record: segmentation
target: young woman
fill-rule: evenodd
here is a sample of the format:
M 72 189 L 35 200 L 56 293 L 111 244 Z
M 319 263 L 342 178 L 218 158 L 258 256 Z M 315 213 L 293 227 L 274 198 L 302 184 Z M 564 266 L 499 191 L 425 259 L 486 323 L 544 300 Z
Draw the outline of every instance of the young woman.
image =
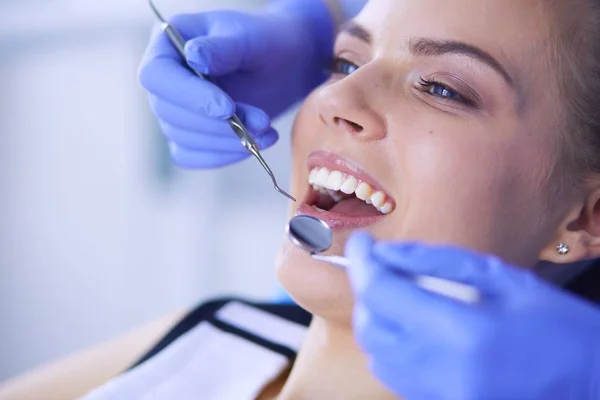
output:
M 281 284 L 307 313 L 292 306 L 257 305 L 238 300 L 222 300 L 202 305 L 183 320 L 133 368 L 92 392 L 87 399 L 132 398 L 207 398 L 356 399 L 421 398 L 460 399 L 507 398 L 597 398 L 599 312 L 592 306 L 554 289 L 528 272 L 542 259 L 562 265 L 600 256 L 600 138 L 600 3 L 596 0 L 566 2 L 546 0 L 371 0 L 358 16 L 342 28 L 336 42 L 331 77 L 305 100 L 294 125 L 292 193 L 300 202 L 291 205 L 290 214 L 316 214 L 335 229 L 333 253 L 349 255 L 353 264 L 349 271 L 315 261 L 285 242 L 276 263 Z M 202 163 L 204 140 L 191 127 L 200 120 L 194 113 L 195 104 L 159 92 L 148 70 L 166 60 L 166 54 L 153 53 L 141 74 L 142 82 L 154 96 L 157 115 L 178 115 L 177 119 L 163 120 L 175 160 L 188 166 Z M 477 285 L 484 293 L 482 305 L 468 306 L 422 291 L 405 278 L 410 274 L 436 275 Z M 261 119 L 257 110 L 245 110 L 255 133 L 269 132 L 268 118 Z M 229 100 L 223 97 L 210 112 L 227 117 Z M 238 140 L 232 135 L 210 139 L 219 147 Z

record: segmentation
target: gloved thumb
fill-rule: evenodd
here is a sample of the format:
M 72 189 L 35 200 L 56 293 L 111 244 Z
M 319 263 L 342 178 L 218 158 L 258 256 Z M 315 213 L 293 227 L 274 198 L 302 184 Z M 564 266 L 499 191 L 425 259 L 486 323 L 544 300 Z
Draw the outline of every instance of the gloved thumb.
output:
M 226 75 L 234 72 L 240 69 L 243 61 L 246 56 L 246 39 L 240 34 L 235 36 L 206 36 L 198 37 L 187 42 L 185 47 L 186 59 L 190 66 L 200 73 L 216 77 Z
M 361 232 L 359 231 L 351 235 L 346 243 L 345 248 L 345 253 L 348 258 L 352 260 L 361 260 L 370 257 L 371 249 L 375 243 L 373 238 L 366 232 Z
M 355 291 L 361 291 L 369 281 L 369 276 L 372 271 L 368 264 L 372 264 L 372 249 L 375 242 L 373 238 L 366 232 L 358 232 L 351 235 L 345 246 L 345 255 L 350 261 L 350 266 L 348 269 L 348 274 L 352 285 Z

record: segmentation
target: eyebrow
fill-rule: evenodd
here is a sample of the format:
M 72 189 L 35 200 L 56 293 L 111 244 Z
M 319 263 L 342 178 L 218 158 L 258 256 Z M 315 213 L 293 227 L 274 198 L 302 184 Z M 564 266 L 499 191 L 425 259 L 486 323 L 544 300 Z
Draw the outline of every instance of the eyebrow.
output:
M 369 44 L 373 43 L 372 42 L 372 37 L 370 33 L 363 27 L 355 22 L 351 20 L 341 25 L 339 33 L 345 33 L 357 38 Z
M 409 47 L 411 54 L 418 56 L 440 56 L 448 54 L 457 54 L 470 57 L 484 63 L 499 73 L 510 87 L 514 89 L 514 81 L 511 76 L 498 60 L 497 60 L 489 53 L 475 46 L 459 41 L 430 39 L 426 38 L 411 38 L 409 41 Z M 369 44 L 372 44 L 372 35 L 363 27 L 353 21 L 349 21 L 340 26 L 340 33 L 345 33 Z

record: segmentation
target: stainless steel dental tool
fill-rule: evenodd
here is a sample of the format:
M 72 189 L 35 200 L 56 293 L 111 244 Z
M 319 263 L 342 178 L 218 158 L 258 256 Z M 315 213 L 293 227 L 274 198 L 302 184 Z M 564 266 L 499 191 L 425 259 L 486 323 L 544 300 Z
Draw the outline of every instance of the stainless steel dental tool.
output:
M 291 219 L 287 227 L 287 233 L 289 238 L 296 246 L 310 254 L 313 259 L 329 263 L 342 268 L 346 268 L 350 267 L 350 261 L 346 258 L 342 256 L 330 255 L 320 255 L 331 247 L 333 239 L 333 233 L 331 229 L 325 222 L 318 218 L 306 215 L 300 215 Z M 471 286 L 456 282 L 429 276 L 417 276 L 413 278 L 417 285 L 426 290 L 470 304 L 481 302 L 479 290 Z
M 260 153 L 257 145 L 250 135 L 247 129 L 237 115 L 234 114 L 228 121 L 229 124 L 236 135 L 237 135 L 245 149 L 256 158 L 267 173 L 271 179 L 275 190 L 290 199 L 296 202 L 296 199 L 279 187 L 274 174 Z M 156 16 L 161 23 L 161 28 L 168 37 L 182 58 L 183 61 L 187 67 L 185 54 L 185 41 L 173 26 L 170 25 L 162 16 L 154 4 L 153 0 L 148 0 L 150 6 Z M 188 67 L 197 76 L 207 81 L 212 82 L 209 76 L 204 75 L 196 71 L 192 68 Z

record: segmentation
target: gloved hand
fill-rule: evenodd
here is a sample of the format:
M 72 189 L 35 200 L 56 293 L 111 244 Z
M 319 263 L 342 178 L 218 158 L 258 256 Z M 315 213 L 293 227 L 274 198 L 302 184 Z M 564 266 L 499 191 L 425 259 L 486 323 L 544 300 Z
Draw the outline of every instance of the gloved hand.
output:
M 408 400 L 557 399 L 600 399 L 600 312 L 598 308 L 542 281 L 529 272 L 507 265 L 497 258 L 455 248 L 430 246 L 412 243 L 375 242 L 366 234 L 357 234 L 348 242 L 346 253 L 352 262 L 349 274 L 356 298 L 354 325 L 356 338 L 368 357 L 373 374 L 392 391 Z M 463 303 L 422 289 L 409 277 L 421 275 L 437 277 L 475 286 L 483 293 L 482 302 L 476 305 Z
M 227 165 L 249 156 L 227 123 L 227 119 L 236 111 L 262 150 L 277 142 L 278 134 L 271 126 L 271 120 L 306 95 L 327 77 L 326 70 L 332 54 L 334 32 L 333 21 L 323 0 L 279 0 L 273 2 L 260 14 L 226 11 L 181 15 L 175 17 L 170 21 L 187 41 L 186 52 L 187 63 L 199 72 L 210 75 L 218 86 L 204 81 L 185 68 L 180 57 L 163 32 L 157 32 L 151 40 L 141 65 L 139 74 L 142 85 L 149 93 L 151 108 L 158 118 L 161 127 L 169 142 L 174 161 L 181 166 L 191 168 L 209 168 Z

